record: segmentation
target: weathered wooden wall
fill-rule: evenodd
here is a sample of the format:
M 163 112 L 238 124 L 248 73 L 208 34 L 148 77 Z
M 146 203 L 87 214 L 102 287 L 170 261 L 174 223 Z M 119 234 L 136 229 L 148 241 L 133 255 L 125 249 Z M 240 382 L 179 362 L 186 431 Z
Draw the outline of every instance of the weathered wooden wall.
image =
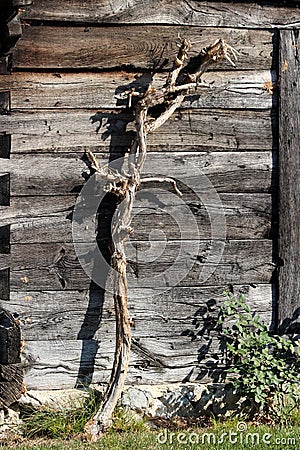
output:
M 193 268 L 178 285 L 163 293 L 157 294 L 151 276 L 173 262 L 178 250 L 179 229 L 172 219 L 179 207 L 175 199 L 165 214 L 157 208 L 151 212 L 141 198 L 136 204 L 133 239 L 137 249 L 129 264 L 129 286 L 137 274 L 149 280 L 144 289 L 131 293 L 130 310 L 134 321 L 133 348 L 128 383 L 160 383 L 198 380 L 204 382 L 221 379 L 225 360 L 217 333 L 214 328 L 218 307 L 223 301 L 222 291 L 229 285 L 246 294 L 251 305 L 271 327 L 275 327 L 274 241 L 277 231 L 277 148 L 278 106 L 277 95 L 279 28 L 291 28 L 300 25 L 300 15 L 296 2 L 283 6 L 227 2 L 143 1 L 103 1 L 99 0 L 79 1 L 37 0 L 22 11 L 23 34 L 12 51 L 12 73 L 0 76 L 0 90 L 3 115 L 0 119 L 1 166 L 0 183 L 1 236 L 0 273 L 2 306 L 20 318 L 25 342 L 24 356 L 27 387 L 39 389 L 70 387 L 83 380 L 103 383 L 108 380 L 114 351 L 114 322 L 111 297 L 92 284 L 80 266 L 75 254 L 72 241 L 71 215 L 77 195 L 84 183 L 82 172 L 87 170 L 82 157 L 85 148 L 90 148 L 106 161 L 111 153 L 122 153 L 132 138 L 132 124 L 122 102 L 114 97 L 130 87 L 145 87 L 150 80 L 149 70 L 156 68 L 154 84 L 161 85 L 176 53 L 178 34 L 193 41 L 193 55 L 221 36 L 240 52 L 236 70 L 227 63 L 217 66 L 202 78 L 213 86 L 199 89 L 199 95 L 192 95 L 166 125 L 149 137 L 149 150 L 155 157 L 154 171 L 167 160 L 170 174 L 175 177 L 185 161 L 201 168 L 219 193 L 225 212 L 227 227 L 225 250 L 219 265 L 211 278 L 201 284 L 199 278 L 211 236 L 211 226 L 206 209 L 186 188 L 182 199 L 194 214 L 200 230 L 199 255 L 184 254 L 185 259 L 194 259 Z M 143 242 L 148 240 L 149 231 L 158 228 L 166 233 L 168 241 L 163 257 L 149 266 L 142 263 Z M 186 238 L 193 241 L 195 232 L 191 227 Z M 1 64 L 7 69 L 8 56 L 4 54 Z M 107 138 L 107 123 L 113 132 Z

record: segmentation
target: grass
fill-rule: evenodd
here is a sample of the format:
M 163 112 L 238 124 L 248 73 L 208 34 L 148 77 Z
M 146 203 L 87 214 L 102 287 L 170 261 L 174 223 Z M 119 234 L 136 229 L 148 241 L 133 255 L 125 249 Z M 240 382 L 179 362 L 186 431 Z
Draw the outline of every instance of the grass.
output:
M 54 450 L 58 449 L 77 450 L 85 449 L 140 450 L 193 450 L 204 449 L 240 450 L 257 449 L 262 450 L 279 449 L 300 449 L 300 425 L 299 412 L 289 426 L 281 426 L 256 425 L 236 420 L 200 420 L 191 425 L 183 421 L 159 421 L 161 428 L 149 429 L 149 424 L 120 408 L 116 408 L 112 429 L 98 442 L 93 444 L 84 440 L 83 429 L 85 424 L 98 408 L 100 398 L 97 392 L 92 391 L 82 402 L 75 407 L 65 410 L 58 411 L 50 408 L 26 408 L 22 414 L 24 423 L 22 436 L 11 437 L 5 441 L 0 441 L 0 449 L 8 449 L 25 450 L 29 449 L 42 450 Z
M 3 444 L 0 448 L 7 449 L 25 450 L 29 449 L 42 450 L 54 450 L 59 449 L 78 450 L 85 449 L 94 450 L 98 449 L 127 450 L 131 449 L 134 450 L 180 450 L 187 449 L 194 450 L 198 449 L 235 450 L 258 449 L 262 450 L 285 449 L 293 449 L 298 450 L 300 447 L 300 427 L 289 427 L 285 429 L 275 428 L 263 425 L 257 426 L 248 426 L 246 431 L 242 432 L 238 431 L 238 423 L 230 422 L 215 424 L 212 428 L 202 429 L 194 429 L 187 431 L 180 431 L 174 432 L 163 429 L 154 431 L 146 430 L 126 431 L 120 432 L 113 430 L 109 432 L 97 443 L 93 443 L 84 442 L 81 438 L 66 440 L 54 440 L 36 439 L 32 441 L 25 439 L 21 441 L 12 441 L 11 443 Z
M 78 401 L 77 405 L 70 408 L 66 408 L 59 410 L 54 408 L 46 407 L 35 408 L 33 407 L 23 407 L 20 417 L 22 418 L 23 422 L 22 432 L 25 438 L 46 437 L 52 439 L 57 439 L 61 438 L 65 439 L 69 439 L 75 435 L 82 433 L 86 423 L 93 415 L 96 411 L 101 400 L 101 396 L 96 390 L 92 390 L 86 397 Z
M 63 408 L 58 410 L 54 408 L 46 407 L 35 408 L 31 407 L 23 407 L 20 417 L 22 418 L 23 422 L 21 429 L 23 436 L 28 439 L 40 438 L 57 439 L 61 439 L 65 440 L 74 437 L 79 437 L 83 434 L 85 425 L 88 421 L 97 411 L 101 400 L 101 394 L 96 391 L 90 391 L 87 397 L 79 401 L 75 407 L 69 408 Z M 129 432 L 134 432 L 145 429 L 143 419 L 139 420 L 133 414 L 128 412 L 123 408 L 117 407 L 114 412 L 113 423 L 113 430 L 118 433 L 126 431 Z

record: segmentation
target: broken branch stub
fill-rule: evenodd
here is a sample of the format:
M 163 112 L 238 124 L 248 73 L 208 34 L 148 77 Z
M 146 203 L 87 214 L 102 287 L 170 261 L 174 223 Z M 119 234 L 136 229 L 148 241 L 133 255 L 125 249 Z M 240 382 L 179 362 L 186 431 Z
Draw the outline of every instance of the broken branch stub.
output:
M 237 51 L 221 39 L 217 40 L 214 44 L 204 49 L 199 56 L 199 66 L 191 73 L 184 73 L 191 44 L 189 40 L 183 39 L 180 44 L 178 52 L 169 75 L 164 86 L 159 91 L 150 85 L 144 94 L 137 93 L 132 90 L 128 93 L 128 104 L 131 108 L 132 98 L 138 99 L 134 108 L 136 135 L 129 150 L 128 161 L 128 175 L 125 171 L 121 173 L 101 166 L 91 151 L 87 149 L 86 154 L 92 169 L 109 182 L 106 190 L 118 196 L 121 201 L 112 228 L 113 253 L 111 259 L 111 265 L 114 270 L 114 300 L 116 320 L 116 342 L 113 366 L 109 383 L 102 403 L 97 413 L 85 426 L 85 432 L 91 441 L 97 441 L 110 425 L 113 412 L 123 390 L 129 363 L 131 340 L 130 320 L 127 302 L 127 292 L 128 288 L 126 272 L 127 262 L 125 252 L 125 243 L 132 230 L 131 225 L 132 210 L 136 193 L 142 183 L 151 181 L 171 183 L 176 193 L 182 195 L 172 177 L 162 178 L 157 177 L 143 178 L 141 176 L 147 153 L 147 134 L 153 132 L 165 123 L 182 103 L 186 95 L 199 84 L 201 75 L 214 63 L 225 59 L 235 66 L 233 60 L 237 60 Z M 163 112 L 156 118 L 151 117 L 149 109 L 158 105 L 165 105 Z M 178 83 L 179 77 L 183 82 Z

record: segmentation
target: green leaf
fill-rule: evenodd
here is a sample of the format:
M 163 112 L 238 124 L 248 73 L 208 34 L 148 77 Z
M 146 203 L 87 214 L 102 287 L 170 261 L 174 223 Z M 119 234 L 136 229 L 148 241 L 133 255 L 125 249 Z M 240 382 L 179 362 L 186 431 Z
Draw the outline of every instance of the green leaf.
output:
M 235 349 L 233 345 L 228 343 L 227 344 L 227 349 L 232 352 L 235 352 Z

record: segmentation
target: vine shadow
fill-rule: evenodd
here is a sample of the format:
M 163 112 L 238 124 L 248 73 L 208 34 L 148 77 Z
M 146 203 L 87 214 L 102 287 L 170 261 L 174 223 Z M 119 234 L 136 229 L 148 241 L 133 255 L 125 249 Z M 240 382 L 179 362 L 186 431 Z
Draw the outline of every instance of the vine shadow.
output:
M 124 157 L 130 147 L 131 143 L 135 136 L 135 132 L 133 128 L 130 129 L 129 125 L 134 121 L 133 106 L 128 107 L 126 92 L 135 89 L 141 92 L 145 92 L 149 84 L 153 81 L 154 71 L 143 73 L 135 77 L 134 81 L 117 87 L 115 91 L 116 101 L 116 106 L 121 107 L 119 111 L 107 112 L 99 111 L 90 117 L 91 124 L 97 124 L 96 131 L 102 141 L 109 140 L 109 155 L 108 160 L 109 164 L 116 168 L 121 169 L 114 164 L 120 158 Z M 99 351 L 99 342 L 96 335 L 101 325 L 106 294 L 105 287 L 99 286 L 92 280 L 98 278 L 93 276 L 89 288 L 88 304 L 83 322 L 76 338 L 82 341 L 81 353 L 78 373 L 75 387 L 79 389 L 84 389 L 89 387 L 92 382 L 95 366 L 97 354 Z M 107 193 L 102 200 L 97 210 L 96 243 L 109 267 L 113 250 L 113 245 L 111 233 L 111 223 L 119 201 L 117 197 L 111 193 Z M 86 181 L 93 175 L 94 171 L 91 167 L 85 155 L 81 158 L 86 164 L 89 169 L 88 175 L 84 171 L 82 175 Z M 107 281 L 109 274 L 108 268 L 101 278 Z M 100 268 L 94 267 L 93 272 L 96 276 L 96 272 Z M 93 254 L 88 254 L 87 257 L 91 261 Z
M 226 374 L 223 368 L 228 362 L 227 355 L 226 338 L 222 334 L 222 326 L 219 322 L 219 316 L 220 310 L 219 301 L 212 297 L 199 307 L 195 312 L 192 321 L 192 327 L 186 329 L 182 331 L 181 336 L 189 337 L 191 342 L 199 342 L 198 354 L 197 358 L 198 366 L 198 373 L 195 381 L 199 381 L 208 378 L 215 383 L 220 383 L 224 382 L 226 378 Z M 193 369 L 182 382 L 188 382 L 194 371 Z M 220 360 L 224 365 L 220 364 Z

